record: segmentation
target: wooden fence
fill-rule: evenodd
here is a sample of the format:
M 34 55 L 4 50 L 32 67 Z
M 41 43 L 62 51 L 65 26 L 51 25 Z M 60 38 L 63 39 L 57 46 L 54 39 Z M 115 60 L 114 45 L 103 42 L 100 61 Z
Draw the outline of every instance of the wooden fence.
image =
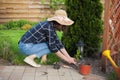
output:
M 110 49 L 111 51 L 111 55 L 113 58 L 113 59 L 116 63 L 117 65 L 118 63 L 119 56 L 120 46 L 120 0 L 105 0 L 105 7 L 104 22 L 104 27 L 103 42 L 103 51 L 107 49 Z M 102 69 L 103 71 L 107 71 L 107 67 L 108 67 L 107 63 L 107 59 L 104 57 L 102 57 L 103 65 L 102 64 Z
M 44 18 L 46 18 L 50 16 L 52 12 L 51 11 L 50 7 L 49 6 L 49 0 L 46 0 L 46 2 L 39 2 L 43 0 L 0 0 L 0 23 L 4 23 L 9 21 L 12 20 L 17 20 L 24 19 L 26 20 L 33 21 L 37 22 L 43 19 Z
M 42 20 L 43 19 L 47 18 L 53 14 L 51 9 L 49 5 L 50 4 L 50 0 L 0 0 L 0 23 L 5 23 L 11 20 L 18 20 L 23 19 L 31 21 L 33 21 L 37 22 Z M 104 0 L 100 0 L 102 1 L 103 4 L 104 2 Z M 63 8 L 63 7 L 64 6 L 60 7 Z

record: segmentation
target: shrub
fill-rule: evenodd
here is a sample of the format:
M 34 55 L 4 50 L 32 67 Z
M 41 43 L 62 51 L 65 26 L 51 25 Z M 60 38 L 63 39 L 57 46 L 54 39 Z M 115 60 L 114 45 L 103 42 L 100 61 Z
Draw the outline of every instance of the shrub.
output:
M 27 30 L 31 28 L 32 26 L 30 24 L 26 24 L 21 27 L 23 30 Z
M 19 20 L 16 22 L 18 22 L 20 29 L 23 25 L 28 24 L 30 25 L 33 26 L 38 22 L 32 22 L 25 20 Z
M 17 21 L 14 21 L 12 20 L 10 21 L 4 25 L 8 28 L 6 29 L 19 29 L 19 27 Z
M 80 40 L 84 42 L 86 44 L 84 49 L 85 51 L 84 50 L 84 55 L 89 56 L 91 56 L 98 52 L 100 48 L 101 40 L 100 35 L 101 37 L 102 31 L 103 23 L 101 19 L 101 17 L 103 9 L 102 4 L 101 5 L 100 0 L 66 0 L 66 4 L 65 2 L 67 12 L 69 17 L 70 18 L 75 22 L 74 24 L 68 27 L 68 31 L 65 33 L 63 35 L 62 41 L 68 51 L 71 56 L 74 56 L 77 50 L 76 43 Z
M 12 20 L 4 24 L 5 29 L 6 29 L 10 30 L 8 29 L 16 30 L 20 30 L 22 26 L 26 25 L 24 24 L 28 24 L 32 26 L 33 26 L 38 22 L 31 22 L 26 20 L 22 20 L 14 21 Z M 3 27 L 2 30 L 4 29 Z
M 6 30 L 7 29 L 6 26 L 5 26 L 2 24 L 0 24 L 0 30 Z
M 51 0 L 50 3 L 50 8 L 52 8 L 54 10 L 65 7 L 63 5 L 65 2 L 65 0 Z

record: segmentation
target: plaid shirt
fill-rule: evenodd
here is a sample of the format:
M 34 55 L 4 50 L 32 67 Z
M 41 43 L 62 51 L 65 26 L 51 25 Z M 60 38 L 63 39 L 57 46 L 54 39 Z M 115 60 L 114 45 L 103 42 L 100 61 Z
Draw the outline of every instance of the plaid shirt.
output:
M 39 23 L 34 27 L 29 30 L 24 34 L 20 40 L 21 42 L 26 43 L 31 43 L 36 44 L 44 42 L 48 43 L 48 45 L 50 49 L 52 52 L 56 52 L 62 48 L 64 47 L 60 40 L 58 38 L 54 28 L 53 27 L 53 23 L 52 22 L 44 21 L 46 22 L 41 22 Z

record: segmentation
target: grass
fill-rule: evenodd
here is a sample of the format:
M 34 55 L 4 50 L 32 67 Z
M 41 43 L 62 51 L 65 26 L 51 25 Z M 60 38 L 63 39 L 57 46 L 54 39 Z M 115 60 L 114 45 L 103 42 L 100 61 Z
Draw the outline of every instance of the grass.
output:
M 25 58 L 25 55 L 21 54 L 18 48 L 18 42 L 21 37 L 26 31 L 24 30 L 0 30 L 0 37 L 4 37 L 7 38 L 7 41 L 10 42 L 11 47 L 9 53 L 6 53 L 6 55 L 7 57 L 5 58 L 9 58 L 10 55 L 12 57 L 10 59 L 6 59 L 8 60 L 12 63 L 16 65 L 24 65 L 23 59 Z M 57 61 L 59 61 L 59 58 L 54 54 L 49 54 L 48 56 L 48 60 L 46 64 L 52 64 Z M 57 31 L 58 37 L 61 39 L 62 34 L 60 34 L 62 33 Z M 39 62 L 41 60 L 37 59 L 36 58 L 36 62 Z M 1 44 L 0 44 L 1 46 L 3 45 Z M 1 50 L 0 52 L 2 52 Z M 4 42 L 4 39 L 3 40 Z

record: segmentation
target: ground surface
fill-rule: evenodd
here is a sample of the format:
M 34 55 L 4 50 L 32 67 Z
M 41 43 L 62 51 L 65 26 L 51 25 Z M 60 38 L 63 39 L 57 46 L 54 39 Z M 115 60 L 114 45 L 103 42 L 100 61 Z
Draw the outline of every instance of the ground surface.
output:
M 61 67 L 60 69 L 55 69 L 54 70 L 53 65 L 43 65 L 39 68 L 34 68 L 28 65 L 22 66 L 17 66 L 13 65 L 15 66 L 0 66 L 0 80 L 107 80 L 104 77 L 90 73 L 89 75 L 81 75 L 79 72 L 72 68 L 65 68 Z
M 95 59 L 91 58 L 84 58 L 85 60 L 86 61 L 90 63 L 92 68 L 91 71 L 91 73 L 99 76 L 106 77 L 107 74 L 103 73 L 101 70 L 101 61 L 102 60 L 98 59 L 93 58 Z M 14 66 L 12 64 L 7 61 L 6 61 L 2 59 L 0 59 L 0 66 L 12 66 L 10 65 Z M 86 76 L 85 78 L 87 78 Z M 92 76 L 92 75 L 91 74 L 91 76 Z

